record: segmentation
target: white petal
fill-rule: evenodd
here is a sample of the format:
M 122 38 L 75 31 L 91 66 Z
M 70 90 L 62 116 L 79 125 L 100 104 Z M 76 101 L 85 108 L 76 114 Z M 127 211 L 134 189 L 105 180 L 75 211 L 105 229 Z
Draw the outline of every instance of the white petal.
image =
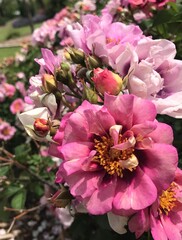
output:
M 108 213 L 107 214 L 109 223 L 111 228 L 116 232 L 120 234 L 123 234 L 127 232 L 126 228 L 124 227 L 127 225 L 128 217 L 117 215 L 116 215 L 111 212 L 110 212 Z

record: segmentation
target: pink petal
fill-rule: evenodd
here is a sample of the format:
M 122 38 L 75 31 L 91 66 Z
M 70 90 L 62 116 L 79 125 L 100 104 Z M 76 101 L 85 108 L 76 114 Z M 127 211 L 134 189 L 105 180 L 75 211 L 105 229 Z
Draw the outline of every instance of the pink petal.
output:
M 151 221 L 151 231 L 152 235 L 155 240 L 169 240 L 166 234 L 162 225 L 161 221 L 156 218 L 151 214 L 150 223 Z
M 126 94 L 126 95 L 113 96 L 111 95 L 105 94 L 104 106 L 106 107 L 109 112 L 114 118 L 117 124 L 124 126 L 129 129 L 131 128 L 133 119 L 133 105 L 134 97 L 135 96 Z
M 138 135 L 139 135 L 143 137 L 147 136 L 149 134 L 155 130 L 157 126 L 157 122 L 146 121 L 146 122 L 139 124 L 135 125 L 131 128 L 131 132 L 132 130 L 136 138 L 137 136 Z
M 168 216 L 162 216 L 161 218 L 161 222 L 163 226 L 165 232 L 169 240 L 178 240 L 182 238 L 182 236 L 179 229 L 178 229 L 176 225 L 172 223 L 170 217 Z
M 157 191 L 156 187 L 150 178 L 141 170 L 139 166 L 138 166 L 136 170 L 134 170 L 132 179 L 130 180 L 124 179 L 124 175 L 123 179 L 119 179 L 117 184 L 116 193 L 113 203 L 114 207 L 118 210 L 122 209 L 127 210 L 133 209 L 134 210 L 139 210 L 145 208 L 153 203 L 156 199 L 157 195 Z
M 107 133 L 109 129 L 112 125 L 115 125 L 115 121 L 113 117 L 108 113 L 106 108 L 103 107 L 100 111 L 96 112 L 90 109 L 86 109 L 84 112 L 84 114 L 87 120 L 89 128 L 89 132 L 98 135 L 103 135 Z
M 157 113 L 156 110 L 156 108 L 154 104 L 148 100 L 143 99 L 136 97 L 134 98 L 133 111 L 133 125 L 140 124 L 140 123 L 144 123 L 146 121 L 154 121 Z
M 140 162 L 140 165 L 142 169 L 152 180 L 155 184 L 159 191 L 163 189 L 167 189 L 167 188 L 173 180 L 175 175 L 175 171 L 177 167 L 178 161 L 178 156 L 176 148 L 170 145 L 157 143 L 153 143 L 152 148 L 145 149 L 145 150 L 139 152 L 143 152 L 142 153 L 141 157 L 138 157 Z
M 67 160 L 79 159 L 81 157 L 86 157 L 88 156 L 90 152 L 92 147 L 93 147 L 93 143 L 87 142 L 71 142 L 73 143 L 69 143 L 62 146 L 61 151 L 62 154 L 64 158 L 64 160 L 69 161 Z
M 168 125 L 164 123 L 161 123 L 156 121 L 155 123 L 157 124 L 157 128 L 152 132 L 149 135 L 152 139 L 154 142 L 161 143 L 172 144 L 173 140 L 173 132 L 172 128 Z
M 70 191 L 73 196 L 84 198 L 90 197 L 93 193 L 94 192 L 98 190 L 96 190 L 98 187 L 98 183 L 103 176 L 100 173 L 99 175 L 93 172 L 80 172 L 82 171 L 75 173 L 67 177 L 65 177 L 67 182 L 69 182 Z
M 92 195 L 89 199 L 85 200 L 85 203 L 89 213 L 96 215 L 103 214 L 107 212 L 111 211 L 112 207 L 113 197 L 115 192 L 116 182 L 116 178 L 112 178 L 106 183 L 105 181 L 101 181 L 103 182 L 99 184 L 98 189 L 94 191 Z
M 87 141 L 88 137 L 88 124 L 85 118 L 79 113 L 74 112 L 70 117 L 65 128 L 64 135 L 63 145 L 65 143 L 71 142 L 82 141 Z
M 149 218 L 149 213 L 148 208 L 145 209 L 140 211 L 135 214 L 130 220 L 128 224 L 129 229 L 131 232 L 135 232 L 136 239 L 137 238 L 139 238 L 143 233 L 148 231 L 150 226 L 149 223 L 150 225 Z

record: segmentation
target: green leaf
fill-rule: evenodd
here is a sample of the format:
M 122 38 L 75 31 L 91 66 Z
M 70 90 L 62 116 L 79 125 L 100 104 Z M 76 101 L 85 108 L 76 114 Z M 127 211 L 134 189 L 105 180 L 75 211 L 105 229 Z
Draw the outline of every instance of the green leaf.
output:
M 31 147 L 23 144 L 18 146 L 15 148 L 15 154 L 16 160 L 18 160 L 22 162 L 24 162 L 27 158 L 29 155 L 30 150 L 32 150 L 29 148 Z
M 2 197 L 5 198 L 9 198 L 10 197 L 20 190 L 20 187 L 18 186 L 13 186 L 9 185 L 11 186 L 7 186 L 5 190 L 6 191 L 3 191 Z
M 10 168 L 10 166 L 2 166 L 4 167 L 0 167 L 0 177 L 5 176 L 8 172 Z
M 162 10 L 158 12 L 154 18 L 153 26 L 155 26 L 170 22 L 171 22 L 171 19 L 173 16 L 170 12 L 165 10 Z
M 12 199 L 11 202 L 11 207 L 15 209 L 23 209 L 25 204 L 26 198 L 26 193 L 27 193 L 25 189 L 22 189 L 22 190 L 15 194 Z

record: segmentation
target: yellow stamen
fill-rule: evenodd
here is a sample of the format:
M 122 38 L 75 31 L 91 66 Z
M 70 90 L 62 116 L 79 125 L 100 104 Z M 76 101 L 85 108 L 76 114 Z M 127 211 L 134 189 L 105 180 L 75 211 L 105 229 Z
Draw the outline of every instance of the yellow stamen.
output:
M 163 191 L 161 196 L 159 197 L 160 205 L 158 211 L 159 209 L 159 214 L 163 214 L 163 213 L 167 215 L 168 215 L 168 214 L 176 205 L 177 200 L 175 196 L 176 194 L 177 185 L 174 182 L 172 183 L 171 184 L 167 190 Z
M 113 139 L 110 137 L 103 136 L 98 140 L 99 139 L 94 139 L 95 144 L 94 146 L 97 153 L 96 154 L 93 159 L 93 161 L 99 163 L 106 171 L 109 175 L 113 175 L 115 174 L 118 176 L 123 177 L 123 169 L 127 169 L 131 171 L 135 169 L 138 164 L 138 162 L 136 163 L 136 157 L 134 158 L 133 157 L 134 148 L 133 147 L 123 150 L 119 150 L 112 148 L 113 144 Z M 127 141 L 127 139 L 122 140 L 122 136 L 120 133 L 118 144 L 122 143 Z M 132 159 L 134 159 L 135 159 L 135 164 L 132 163 Z M 123 164 L 124 161 L 128 162 L 126 163 L 128 164 Z
M 115 43 L 113 44 L 118 45 L 120 43 L 120 39 L 111 38 L 107 37 L 106 39 L 106 43 L 108 44 L 111 43 Z

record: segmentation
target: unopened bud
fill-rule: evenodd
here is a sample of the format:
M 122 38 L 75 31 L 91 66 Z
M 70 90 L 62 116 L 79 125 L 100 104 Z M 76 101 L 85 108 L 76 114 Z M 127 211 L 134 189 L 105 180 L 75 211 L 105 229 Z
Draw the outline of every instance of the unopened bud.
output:
M 85 61 L 86 61 L 88 68 L 91 69 L 97 68 L 101 66 L 102 66 L 100 59 L 98 57 L 89 55 L 90 56 L 87 56 Z
M 118 95 L 122 88 L 123 82 L 122 78 L 117 74 L 110 71 L 106 68 L 107 69 L 96 68 L 98 69 L 94 69 L 94 74 L 92 78 L 93 81 L 97 90 L 102 94 L 104 94 L 104 92 L 107 92 L 109 94 L 114 95 Z
M 55 135 L 60 125 L 60 121 L 56 119 L 54 119 L 51 123 L 50 131 L 50 135 L 53 136 Z
M 67 50 L 70 55 L 72 61 L 77 64 L 82 64 L 84 63 L 85 55 L 83 51 L 73 48 L 68 48 Z
M 44 74 L 42 77 L 42 80 L 43 90 L 48 93 L 52 93 L 56 91 L 57 91 L 57 83 L 53 75 L 48 74 Z
M 36 120 L 35 118 L 34 126 L 33 124 L 34 128 L 35 134 L 40 137 L 45 137 L 48 133 L 50 129 L 50 124 L 49 120 L 41 118 L 37 118 Z
M 94 90 L 93 90 L 85 84 L 83 90 L 83 100 L 87 100 L 92 103 L 94 104 L 98 102 L 98 96 Z

